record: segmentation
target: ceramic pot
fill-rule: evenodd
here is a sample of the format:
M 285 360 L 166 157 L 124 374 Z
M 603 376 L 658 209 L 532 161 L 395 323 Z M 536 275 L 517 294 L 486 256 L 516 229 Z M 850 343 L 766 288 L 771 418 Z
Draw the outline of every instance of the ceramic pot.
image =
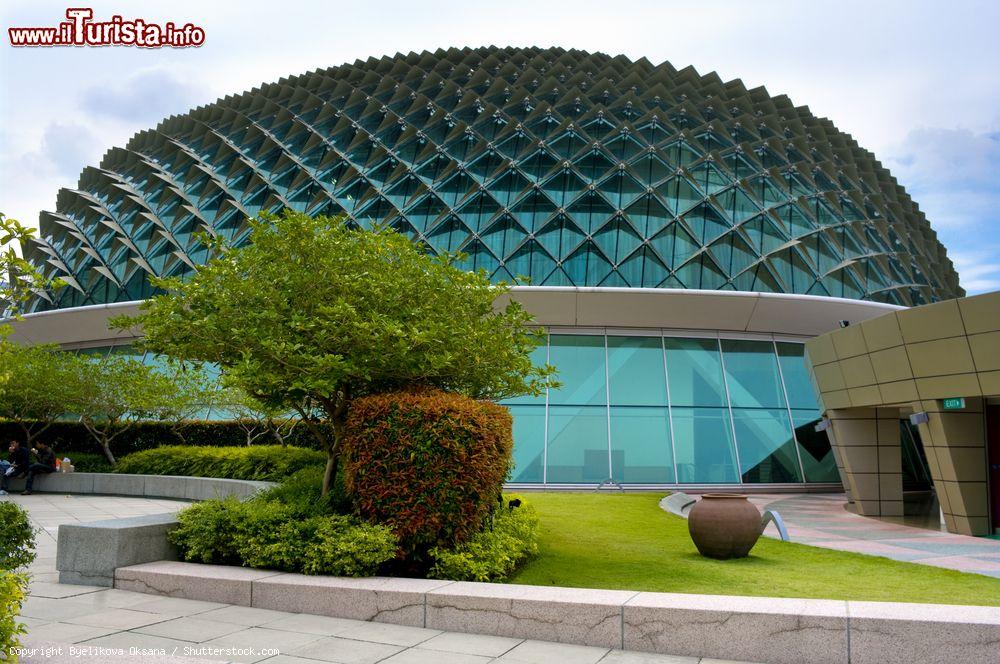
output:
M 689 532 L 699 552 L 704 556 L 717 559 L 725 559 L 746 557 L 759 538 L 761 530 L 761 515 L 757 507 L 748 501 L 746 495 L 738 494 L 704 494 L 698 502 L 691 510 L 688 518 Z

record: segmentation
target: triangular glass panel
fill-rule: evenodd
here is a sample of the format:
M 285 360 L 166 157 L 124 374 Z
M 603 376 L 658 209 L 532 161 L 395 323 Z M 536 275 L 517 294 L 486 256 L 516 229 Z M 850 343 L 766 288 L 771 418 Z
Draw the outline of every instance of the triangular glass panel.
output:
M 537 231 L 557 209 L 540 191 L 532 191 L 523 198 L 511 208 L 510 212 L 520 225 L 531 232 Z
M 760 211 L 758 207 L 740 187 L 736 186 L 722 192 L 717 195 L 717 201 L 719 206 L 724 212 L 732 223 L 738 224 L 756 214 Z
M 604 254 L 617 264 L 630 254 L 642 243 L 642 239 L 626 221 L 620 217 L 616 217 L 594 234 L 594 242 L 600 247 Z
M 704 246 L 728 231 L 731 227 L 722 214 L 706 203 L 702 203 L 682 217 L 684 224 L 690 229 L 693 236 Z
M 539 243 L 529 239 L 512 256 L 505 261 L 507 270 L 517 278 L 528 277 L 532 283 L 540 282 L 555 268 L 556 262 L 542 247 Z
M 690 209 L 702 201 L 704 197 L 687 179 L 679 175 L 656 187 L 656 191 L 672 210 L 674 214 L 680 214 Z
M 649 194 L 640 198 L 627 208 L 625 213 L 631 223 L 643 233 L 644 237 L 650 237 L 656 234 L 672 220 L 672 214 L 655 195 Z
M 455 252 L 469 237 L 472 232 L 456 216 L 452 215 L 425 234 L 432 247 L 439 252 Z
M 634 287 L 645 287 L 649 288 L 656 287 L 669 276 L 669 270 L 649 247 L 644 247 L 630 256 L 618 266 L 618 271 L 629 284 Z
M 573 221 L 588 234 L 591 234 L 615 213 L 615 209 L 601 196 L 594 191 L 590 191 L 579 198 L 568 208 L 568 212 Z
M 630 165 L 632 172 L 637 175 L 640 181 L 646 185 L 655 185 L 674 173 L 676 169 L 672 168 L 662 160 L 653 154 L 647 153 L 634 160 Z
M 512 217 L 506 215 L 501 217 L 490 226 L 481 236 L 482 242 L 496 255 L 502 257 L 508 257 L 527 235 L 527 234 Z
M 500 208 L 490 195 L 484 191 L 480 191 L 462 204 L 456 213 L 465 225 L 474 232 L 479 233 L 497 213 Z
M 551 255 L 561 259 L 566 257 L 584 240 L 585 236 L 583 232 L 565 216 L 559 215 L 548 223 L 541 230 L 536 233 L 536 239 Z
M 564 261 L 563 266 L 573 283 L 577 285 L 590 286 L 595 286 L 602 282 L 612 270 L 612 266 L 601 253 L 594 243 L 587 242 L 576 250 L 571 257 Z
M 633 177 L 623 170 L 619 170 L 599 184 L 598 188 L 614 208 L 621 209 L 626 207 L 639 196 L 645 192 L 646 188 Z
M 542 189 L 555 204 L 561 207 L 566 205 L 582 191 L 587 188 L 587 183 L 584 181 L 570 169 L 564 168 L 541 184 Z
M 615 163 L 600 151 L 595 149 L 577 158 L 573 163 L 582 176 L 592 181 L 596 181 L 605 175 L 610 169 L 614 167 Z
M 714 194 L 719 191 L 732 184 L 731 180 L 716 166 L 710 162 L 707 161 L 689 170 L 689 175 L 701 190 L 709 194 Z

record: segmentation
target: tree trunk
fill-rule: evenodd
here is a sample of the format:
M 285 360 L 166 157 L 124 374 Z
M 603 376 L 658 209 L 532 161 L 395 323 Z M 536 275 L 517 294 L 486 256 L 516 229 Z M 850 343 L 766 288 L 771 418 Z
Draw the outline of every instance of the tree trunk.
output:
M 323 497 L 327 496 L 334 483 L 338 469 L 341 444 L 345 435 L 345 423 L 342 421 L 333 421 L 333 440 L 328 443 L 327 448 L 327 462 L 323 480 L 322 493 Z
M 112 467 L 116 466 L 116 460 L 110 448 L 110 440 L 106 439 L 102 439 L 100 444 L 103 452 L 106 458 L 109 462 Z

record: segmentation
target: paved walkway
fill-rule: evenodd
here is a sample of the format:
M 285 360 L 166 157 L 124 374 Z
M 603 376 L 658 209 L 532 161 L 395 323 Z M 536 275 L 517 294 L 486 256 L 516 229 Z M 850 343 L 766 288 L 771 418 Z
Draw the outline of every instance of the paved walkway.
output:
M 1000 578 L 1000 540 L 965 536 L 909 526 L 857 515 L 845 509 L 846 495 L 842 494 L 782 494 L 754 495 L 749 498 L 762 510 L 768 508 L 779 512 L 786 526 L 792 541 L 828 548 L 886 557 L 896 560 L 918 563 Z M 764 534 L 777 537 L 776 528 L 769 524 Z
M 290 613 L 173 598 L 96 587 L 58 584 L 55 568 L 56 535 L 58 524 L 174 511 L 185 504 L 174 501 L 108 497 L 38 494 L 3 498 L 23 505 L 42 532 L 38 535 L 38 558 L 31 568 L 33 582 L 21 616 L 29 628 L 23 644 L 35 650 L 20 658 L 26 664 L 65 662 L 180 664 L 223 661 L 276 664 L 318 664 L 325 661 L 346 664 L 487 664 L 699 664 L 726 664 L 718 660 L 667 656 L 529 640 L 444 632 L 435 630 Z

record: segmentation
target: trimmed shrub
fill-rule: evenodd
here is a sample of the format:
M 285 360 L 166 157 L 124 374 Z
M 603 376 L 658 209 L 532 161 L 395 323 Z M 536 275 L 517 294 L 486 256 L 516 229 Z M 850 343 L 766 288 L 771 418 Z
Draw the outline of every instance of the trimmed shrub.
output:
M 29 520 L 27 512 L 14 502 L 5 501 L 0 503 L 0 570 L 13 570 L 30 565 L 35 560 L 35 532 Z
M 179 525 L 168 533 L 168 540 L 177 546 L 183 560 L 201 563 L 239 565 L 241 561 L 233 537 L 247 514 L 247 506 L 236 498 L 231 497 L 224 499 L 208 500 L 194 504 L 180 511 L 177 516 Z
M 330 574 L 348 576 L 369 576 L 375 574 L 381 566 L 394 558 L 397 548 L 397 539 L 388 527 L 364 523 L 351 516 L 333 514 L 304 516 L 303 505 L 284 503 L 269 498 L 266 494 L 243 503 L 233 498 L 207 501 L 193 505 L 178 514 L 179 526 L 170 532 L 168 537 L 178 548 L 182 558 L 189 561 L 222 564 L 241 564 L 248 567 L 315 574 Z
M 303 468 L 325 464 L 327 458 L 324 453 L 309 449 L 272 445 L 268 446 L 234 447 L 211 447 L 167 446 L 131 454 L 121 459 L 114 471 L 121 473 L 160 475 L 176 475 L 253 480 L 280 480 Z
M 512 418 L 506 407 L 430 388 L 374 395 L 357 399 L 350 409 L 343 452 L 344 486 L 358 514 L 370 521 L 390 526 L 400 539 L 401 555 L 419 560 L 430 547 L 454 547 L 480 530 L 499 496 L 510 468 L 512 444 Z
M 28 578 L 26 574 L 9 571 L 0 571 L 0 661 L 17 661 L 16 657 L 10 653 L 11 649 L 21 646 L 19 636 L 25 633 L 25 628 L 17 619 L 26 595 Z
M 538 517 L 533 507 L 523 502 L 518 508 L 505 507 L 497 510 L 489 527 L 477 533 L 453 549 L 431 548 L 430 555 L 434 563 L 427 575 L 431 578 L 465 581 L 493 582 L 506 580 L 523 562 L 538 553 Z
M 388 527 L 361 522 L 346 516 L 330 516 L 320 521 L 315 532 L 315 541 L 307 551 L 302 566 L 303 573 L 358 577 L 374 575 L 382 566 L 395 557 L 399 541 Z

